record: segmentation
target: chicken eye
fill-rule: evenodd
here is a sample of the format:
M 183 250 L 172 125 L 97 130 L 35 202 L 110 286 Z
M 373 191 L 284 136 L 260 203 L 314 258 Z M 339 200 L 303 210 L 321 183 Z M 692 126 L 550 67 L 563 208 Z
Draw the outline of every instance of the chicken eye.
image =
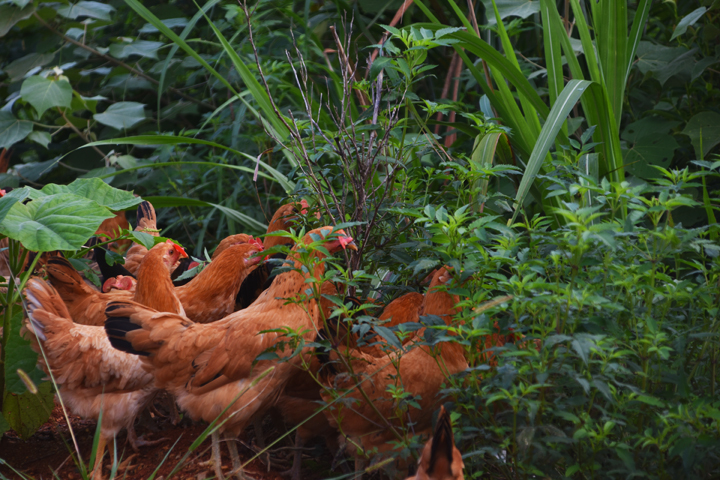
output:
M 169 251 L 168 249 L 168 254 L 171 255 L 174 253 L 174 249 L 170 249 Z

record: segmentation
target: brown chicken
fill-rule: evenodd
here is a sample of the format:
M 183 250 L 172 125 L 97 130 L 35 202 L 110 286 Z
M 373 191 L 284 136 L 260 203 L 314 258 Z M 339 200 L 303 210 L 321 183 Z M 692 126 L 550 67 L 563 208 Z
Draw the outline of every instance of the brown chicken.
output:
M 34 351 L 41 353 L 37 342 L 41 342 L 54 377 L 59 387 L 58 395 L 72 412 L 84 418 L 97 419 L 101 410 L 103 414 L 100 437 L 92 478 L 102 478 L 102 458 L 106 444 L 124 428 L 128 428 L 128 438 L 136 452 L 139 442 L 136 438 L 132 426 L 137 415 L 152 399 L 156 391 L 153 385 L 153 377 L 142 368 L 142 363 L 137 356 L 113 349 L 102 327 L 91 326 L 74 323 L 63 301 L 52 287 L 39 278 L 33 278 L 28 283 L 26 291 L 30 321 L 25 328 L 36 335 L 29 335 Z M 49 372 L 43 356 L 39 355 L 39 364 L 45 372 Z
M 142 232 L 147 233 L 153 236 L 159 236 L 159 231 L 157 227 L 157 220 L 154 208 L 150 202 L 144 201 L 138 206 L 137 215 L 137 224 L 134 230 L 137 232 Z M 128 250 L 125 259 L 125 268 L 133 274 L 136 274 L 142 260 L 148 251 L 146 247 L 138 243 L 133 243 Z
M 407 478 L 406 480 L 464 480 L 463 470 L 464 465 L 460 451 L 455 446 L 450 417 L 446 410 L 441 406 L 433 436 L 425 445 L 421 454 L 416 475 Z
M 249 307 L 211 324 L 197 324 L 180 315 L 163 314 L 130 302 L 112 302 L 107 309 L 106 332 L 116 347 L 139 354 L 155 377 L 157 386 L 168 390 L 175 396 L 180 406 L 194 419 L 225 421 L 220 430 L 234 440 L 228 443 L 235 471 L 241 474 L 242 470 L 234 439 L 253 418 L 271 406 L 296 370 L 301 357 L 283 362 L 267 359 L 255 363 L 256 356 L 273 349 L 280 357 L 288 357 L 294 350 L 283 333 L 271 330 L 287 328 L 300 333 L 304 341 L 312 341 L 316 336 L 319 317 L 317 302 L 311 297 L 294 303 L 287 300 L 304 295 L 310 273 L 302 273 L 298 255 L 293 249 L 295 269 L 280 274 L 268 289 Z M 356 249 L 351 237 L 338 230 L 337 235 L 327 240 L 323 246 L 331 253 L 346 247 Z M 219 437 L 217 432 L 213 437 L 213 461 L 217 478 L 224 478 L 220 468 Z M 311 255 L 318 259 L 311 273 L 317 278 L 324 272 L 323 254 L 316 251 Z M 327 236 L 332 227 L 324 227 L 311 232 L 303 238 L 306 245 L 312 243 L 311 234 Z M 256 263 L 257 257 L 249 258 L 260 250 L 254 245 L 245 245 L 248 263 Z M 223 414 L 228 405 L 233 405 Z
M 208 323 L 222 319 L 236 310 L 237 297 L 241 286 L 251 273 L 262 266 L 247 264 L 245 255 L 247 244 L 255 246 L 257 251 L 263 251 L 263 243 L 249 235 L 240 234 L 232 236 L 234 243 L 222 249 L 220 253 L 213 255 L 213 261 L 188 283 L 175 289 L 176 294 L 182 303 L 188 318 L 198 323 Z
M 432 348 L 424 345 L 412 347 L 405 353 L 397 352 L 381 357 L 375 357 L 364 352 L 362 348 L 348 352 L 354 376 L 343 372 L 326 382 L 341 390 L 353 390 L 345 397 L 357 400 L 352 406 L 347 405 L 341 408 L 336 404 L 324 411 L 331 425 L 336 426 L 349 439 L 348 446 L 351 451 L 355 445 L 357 465 L 362 464 L 361 455 L 376 447 L 381 452 L 389 450 L 392 446 L 386 442 L 399 439 L 398 427 L 411 421 L 416 434 L 427 433 L 430 427 L 431 413 L 438 402 L 442 400 L 438 395 L 447 377 L 464 371 L 468 366 L 462 345 L 450 342 L 442 342 Z M 421 315 L 438 315 L 449 325 L 456 310 L 457 297 L 438 289 L 440 285 L 448 283 L 451 279 L 449 272 L 443 267 L 434 276 L 427 294 L 424 299 L 421 311 Z M 403 386 L 404 391 L 412 394 L 421 408 L 402 409 L 393 400 L 387 390 L 389 386 Z M 362 395 L 357 389 L 361 389 L 375 406 L 368 405 Z M 333 397 L 324 391 L 322 397 L 327 402 L 333 402 Z M 400 419 L 397 411 L 403 412 Z M 397 370 L 393 362 L 400 365 Z
M 184 312 L 174 295 L 174 288 L 169 278 L 169 270 L 180 257 L 187 256 L 182 248 L 168 240 L 167 242 L 156 245 L 144 258 L 143 263 L 138 270 L 138 280 L 134 292 L 129 290 L 111 290 L 106 293 L 99 292 L 87 284 L 69 262 L 64 257 L 51 257 L 46 266 L 49 279 L 64 301 L 73 320 L 77 323 L 88 325 L 103 326 L 105 318 L 104 311 L 108 302 L 112 300 L 133 300 L 146 305 L 156 305 L 161 311 Z M 165 282 L 166 272 L 168 276 Z

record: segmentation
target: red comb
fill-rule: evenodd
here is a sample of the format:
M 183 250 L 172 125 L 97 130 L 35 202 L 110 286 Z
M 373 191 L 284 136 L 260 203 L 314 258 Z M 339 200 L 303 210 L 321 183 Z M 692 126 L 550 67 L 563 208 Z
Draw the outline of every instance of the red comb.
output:
M 302 207 L 301 213 L 306 216 L 310 207 L 308 203 L 305 199 L 301 199 L 300 204 Z
M 3 197 L 6 193 L 7 192 L 3 189 L 0 189 L 0 198 Z
M 249 244 L 257 246 L 261 251 L 264 250 L 264 246 L 261 239 L 251 237 L 249 241 L 248 242 Z
M 166 243 L 173 245 L 173 248 L 179 253 L 181 258 L 187 258 L 188 256 L 184 249 L 171 240 L 167 240 Z

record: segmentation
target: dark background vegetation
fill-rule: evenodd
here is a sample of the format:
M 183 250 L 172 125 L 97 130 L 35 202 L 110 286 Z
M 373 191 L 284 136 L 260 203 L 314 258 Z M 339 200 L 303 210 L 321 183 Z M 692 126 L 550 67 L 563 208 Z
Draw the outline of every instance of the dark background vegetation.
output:
M 465 343 L 473 368 L 447 383 L 468 478 L 715 478 L 720 476 L 720 406 L 717 397 L 719 266 L 716 222 L 720 128 L 720 2 L 711 0 L 626 2 L 627 13 L 597 45 L 600 58 L 618 31 L 628 35 L 637 11 L 650 4 L 628 71 L 602 66 L 603 86 L 625 85 L 612 107 L 574 101 L 556 116 L 531 109 L 517 82 L 494 71 L 505 64 L 488 56 L 479 59 L 473 13 L 480 37 L 515 69 L 538 101 L 551 108 L 563 87 L 580 78 L 554 39 L 562 59 L 552 67 L 545 35 L 552 29 L 540 6 L 554 8 L 585 78 L 598 82 L 587 59 L 572 1 L 496 0 L 502 28 L 498 28 L 492 1 L 414 3 L 393 23 L 403 1 L 267 1 L 249 5 L 254 43 L 242 5 L 231 2 L 49 2 L 16 0 L 0 4 L 0 99 L 0 146 L 4 149 L 0 188 L 69 183 L 90 176 L 154 201 L 163 235 L 177 239 L 199 258 L 230 233 L 262 233 L 276 206 L 290 198 L 304 197 L 333 224 L 348 222 L 363 250 L 349 260 L 352 289 L 387 300 L 419 286 L 430 270 L 445 263 L 456 267 L 463 309 L 451 340 Z M 498 365 L 488 366 L 485 337 L 498 331 L 525 334 L 526 341 L 491 348 Z M 596 8 L 621 2 L 577 2 L 592 29 Z M 559 122 L 544 151 L 533 154 L 553 120 Z M 408 429 L 404 453 L 415 452 L 419 442 Z M 504 294 L 514 297 L 487 310 L 478 307 Z M 603 108 L 617 119 L 614 128 L 602 118 Z M 86 144 L 134 136 L 128 143 Z M 609 157 L 613 147 L 623 155 L 614 165 Z M 482 84 L 492 75 L 491 100 Z M 182 41 L 159 31 L 158 22 Z M 413 406 L 399 394 L 401 409 Z M 392 36 L 377 57 L 377 45 Z M 540 348 L 526 348 L 537 338 Z

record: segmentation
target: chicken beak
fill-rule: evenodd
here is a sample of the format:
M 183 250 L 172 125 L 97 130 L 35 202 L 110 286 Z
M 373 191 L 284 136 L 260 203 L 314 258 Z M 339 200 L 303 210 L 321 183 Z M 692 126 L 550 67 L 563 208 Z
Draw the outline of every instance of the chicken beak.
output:
M 340 244 L 343 249 L 350 248 L 351 250 L 358 251 L 358 250 L 357 246 L 352 237 L 346 236 L 344 236 L 339 238 L 339 240 Z

